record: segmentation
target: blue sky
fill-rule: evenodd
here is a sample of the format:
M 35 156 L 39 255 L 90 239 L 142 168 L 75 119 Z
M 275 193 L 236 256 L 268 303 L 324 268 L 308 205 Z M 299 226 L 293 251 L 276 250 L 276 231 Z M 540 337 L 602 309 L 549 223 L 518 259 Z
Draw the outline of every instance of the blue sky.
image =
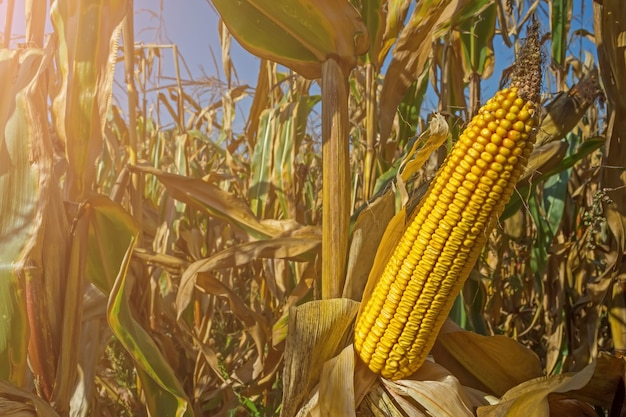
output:
M 147 43 L 176 44 L 189 69 L 190 74 L 182 72 L 183 79 L 196 78 L 206 75 L 225 81 L 221 63 L 221 51 L 218 30 L 218 15 L 209 0 L 135 0 L 135 40 Z M 244 50 L 233 39 L 231 53 L 238 78 L 235 82 L 239 84 L 247 84 L 253 87 L 257 82 L 258 59 Z M 509 49 L 505 47 L 501 37 L 496 36 L 494 43 L 496 54 L 495 68 L 492 77 L 482 83 L 482 96 L 487 97 L 493 94 L 497 87 L 502 70 L 512 63 L 513 58 Z M 577 30 L 583 29 L 593 33 L 593 18 L 592 1 L 574 0 L 574 17 L 570 34 Z M 16 36 L 24 33 L 24 0 L 16 0 L 12 33 Z M 171 53 L 164 54 L 163 65 L 165 75 L 174 76 L 174 67 Z M 542 2 L 539 11 L 539 17 L 544 22 L 544 30 L 549 30 L 548 17 L 548 5 Z M 0 26 L 5 27 L 7 0 L 0 2 Z M 437 108 L 436 98 L 432 97 L 424 105 L 432 111 Z M 595 47 L 587 40 L 581 40 L 582 48 L 595 52 Z M 123 68 L 120 64 L 116 76 L 119 83 L 123 80 Z M 240 104 L 241 111 L 245 111 L 246 100 Z M 114 92 L 123 93 L 118 84 Z M 551 93 L 550 85 L 545 85 L 546 92 Z M 13 46 L 20 41 L 18 37 L 12 42 Z M 580 42 L 574 42 L 573 47 L 577 48 Z M 568 51 L 576 56 L 577 51 Z
M 135 0 L 135 15 L 137 38 L 146 42 L 155 41 L 177 43 L 194 77 L 204 73 L 224 79 L 221 61 L 218 28 L 218 14 L 208 0 L 187 0 L 180 2 L 161 0 Z M 512 51 L 505 46 L 501 37 L 497 35 L 494 39 L 495 57 L 495 66 L 492 77 L 482 83 L 482 97 L 488 97 L 495 93 L 503 70 L 513 62 Z M 257 80 L 258 60 L 242 48 L 233 39 L 231 55 L 238 73 L 239 83 L 254 86 Z M 592 2 L 588 0 L 573 0 L 573 19 L 569 37 L 576 31 L 583 29 L 593 33 L 593 17 Z M 567 52 L 577 56 L 580 45 L 584 49 L 592 51 L 595 59 L 595 47 L 588 39 L 576 38 L 582 40 L 571 43 L 574 49 Z M 547 4 L 541 2 L 538 12 L 545 31 L 549 30 L 549 9 Z M 437 109 L 436 97 L 432 96 L 424 104 L 427 113 Z M 145 10 L 151 10 L 160 15 L 162 31 L 158 33 L 155 29 L 159 24 L 159 20 Z M 554 86 L 544 85 L 544 92 L 553 93 Z M 547 43 L 545 51 L 549 57 L 551 44 Z M 245 106 L 245 100 L 241 105 Z
M 188 0 L 180 1 L 162 0 L 135 0 L 135 15 L 136 39 L 146 42 L 157 42 L 177 44 L 193 75 L 205 73 L 224 80 L 224 75 L 221 64 L 221 50 L 218 29 L 218 15 L 208 0 Z M 240 84 L 256 85 L 256 77 L 258 66 L 258 59 L 245 51 L 234 41 L 232 53 Z M 157 30 L 160 25 L 161 31 Z
M 218 31 L 218 15 L 208 0 L 136 0 L 134 4 L 135 14 L 135 40 L 147 43 L 172 43 L 177 45 L 189 67 L 193 77 L 204 73 L 224 79 L 224 75 L 221 65 L 219 36 Z M 233 58 L 236 63 L 240 83 L 255 85 L 258 59 L 245 51 L 233 41 Z M 24 0 L 16 0 L 12 22 L 12 36 L 11 47 L 15 47 L 18 43 L 22 42 L 25 31 Z M 0 0 L 0 23 L 1 33 L 4 34 L 8 1 Z M 167 69 L 173 69 L 173 63 L 166 60 Z M 48 18 L 46 31 L 51 32 L 52 28 Z M 214 62 L 211 51 L 218 61 Z

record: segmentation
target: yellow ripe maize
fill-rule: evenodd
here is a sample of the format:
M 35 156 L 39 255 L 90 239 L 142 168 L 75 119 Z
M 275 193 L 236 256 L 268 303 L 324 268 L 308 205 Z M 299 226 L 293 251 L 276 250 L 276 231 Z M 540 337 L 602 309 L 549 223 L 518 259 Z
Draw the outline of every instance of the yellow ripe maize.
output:
M 411 223 L 398 244 L 371 296 L 357 320 L 355 331 L 355 347 L 361 358 L 372 371 L 390 379 L 399 379 L 414 373 L 423 363 L 453 305 L 455 299 L 472 269 L 492 229 L 510 197 L 533 146 L 537 113 L 536 94 L 527 94 L 523 87 L 514 86 L 501 90 L 482 107 L 460 136 L 418 207 Z

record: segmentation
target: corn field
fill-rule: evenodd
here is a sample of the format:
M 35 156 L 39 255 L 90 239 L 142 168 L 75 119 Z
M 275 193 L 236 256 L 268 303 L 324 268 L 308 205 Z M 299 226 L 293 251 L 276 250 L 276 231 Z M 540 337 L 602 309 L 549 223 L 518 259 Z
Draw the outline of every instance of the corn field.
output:
M 611 0 L 207 0 L 206 12 L 220 17 L 212 32 L 222 45 L 218 61 L 224 75 L 193 78 L 183 75 L 184 58 L 175 44 L 138 42 L 133 0 L 0 0 L 5 29 L 0 32 L 0 337 L 0 416 L 169 416 L 456 416 L 626 416 L 626 145 L 626 2 Z M 388 310 L 370 319 L 368 301 L 394 298 L 382 290 L 418 274 L 393 265 L 401 251 L 412 251 L 403 234 L 437 205 L 428 203 L 452 180 L 439 177 L 480 118 L 510 97 L 520 119 L 520 133 L 533 137 L 508 193 L 480 236 L 472 247 L 457 290 L 445 294 L 440 286 L 426 306 L 401 306 L 422 319 L 418 362 L 399 372 L 396 357 L 367 353 L 368 346 L 386 347 L 388 331 L 375 328 Z M 256 85 L 240 83 L 233 44 L 259 58 Z M 515 101 L 520 77 L 532 78 L 538 93 L 530 110 Z M 528 71 L 526 44 L 535 45 L 539 72 Z M 26 34 L 14 33 L 14 19 L 25 21 Z M 435 247 L 428 234 L 420 250 L 425 253 Z M 174 76 L 162 73 L 166 61 L 174 63 Z

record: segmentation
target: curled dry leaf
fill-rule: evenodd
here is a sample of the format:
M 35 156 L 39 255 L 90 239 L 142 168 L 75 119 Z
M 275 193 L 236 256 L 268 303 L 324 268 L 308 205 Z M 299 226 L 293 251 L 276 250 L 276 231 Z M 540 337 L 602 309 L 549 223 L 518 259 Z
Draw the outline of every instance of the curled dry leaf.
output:
M 600 94 L 601 91 L 598 82 L 598 73 L 596 68 L 583 76 L 578 83 L 567 92 L 562 93 L 544 107 L 545 114 L 537 133 L 536 150 L 541 149 L 541 145 L 560 140 L 578 124 L 590 106 Z
M 566 409 L 570 411 L 575 410 L 582 412 L 591 408 L 586 403 L 598 406 L 620 409 L 624 393 L 623 379 L 624 375 L 624 360 L 604 354 L 601 355 L 580 371 L 536 378 L 522 383 L 506 392 L 500 399 L 498 404 L 478 408 L 478 417 L 509 416 L 519 416 L 523 415 L 544 416 L 559 415 L 554 411 Z M 567 398 L 577 401 L 562 401 Z M 613 404 L 616 400 L 619 404 Z M 555 409 L 550 408 L 554 405 Z
M 297 260 L 305 260 L 319 250 L 320 238 L 302 238 L 286 237 L 241 244 L 224 250 L 209 258 L 195 262 L 188 267 L 183 274 L 176 300 L 178 320 L 187 308 L 193 299 L 194 286 L 197 285 L 197 274 L 204 273 L 214 270 L 239 266 L 260 258 L 267 258 Z
M 456 377 L 440 365 L 430 361 L 426 361 L 419 371 L 409 379 L 394 381 L 382 379 L 383 384 L 389 391 L 393 399 L 404 397 L 412 400 L 409 404 L 403 407 L 403 411 L 409 415 L 414 415 L 422 409 L 434 417 L 449 417 L 474 416 L 473 411 L 476 406 L 486 403 L 472 404 L 473 397 L 469 395 Z
M 485 336 L 462 330 L 454 331 L 456 326 L 449 319 L 437 340 L 432 352 L 435 360 L 451 371 L 465 385 L 499 396 L 503 395 L 507 390 L 523 382 L 543 375 L 542 367 L 537 355 L 514 340 L 504 336 Z
M 358 409 L 360 414 L 364 416 L 381 417 L 405 417 L 405 415 L 399 410 L 387 391 L 381 385 L 377 384 L 367 395 Z M 396 400 L 398 405 L 409 404 L 403 397 L 398 397 Z M 427 415 L 421 410 L 416 410 L 414 417 L 427 417 Z
M 388 190 L 383 195 L 367 206 L 360 212 L 353 227 L 343 296 L 355 300 L 360 300 L 367 282 L 375 257 L 377 249 L 384 233 L 395 212 L 395 197 L 392 190 Z
M 338 417 L 356 417 L 355 402 L 355 393 L 354 389 L 355 385 L 354 377 L 355 363 L 355 352 L 352 344 L 343 349 L 340 354 L 326 362 L 323 367 L 320 379 L 319 396 L 321 416 Z
M 421 134 L 414 143 L 411 149 L 401 163 L 400 172 L 400 177 L 405 183 L 422 168 L 433 152 L 442 145 L 447 138 L 449 133 L 449 127 L 444 117 L 440 114 L 436 112 L 430 120 L 428 129 Z
M 358 303 L 348 299 L 331 299 L 309 302 L 297 307 L 291 307 L 289 314 L 289 328 L 285 350 L 285 363 L 283 379 L 283 406 L 280 417 L 289 417 L 294 416 L 319 380 L 321 371 L 325 363 L 342 351 L 347 344 L 347 340 L 350 336 L 351 327 L 358 309 Z
M 247 204 L 236 196 L 221 189 L 215 185 L 198 178 L 194 178 L 168 173 L 145 164 L 135 166 L 131 169 L 155 175 L 168 190 L 173 198 L 190 205 L 217 218 L 223 219 L 236 225 L 254 237 L 260 239 L 265 239 L 279 234 L 283 231 L 260 221 L 254 215 Z
M 321 374 L 319 383 L 315 388 L 308 401 L 298 412 L 297 417 L 356 416 L 356 406 L 367 396 L 371 397 L 370 392 L 380 387 L 376 384 L 377 376 L 373 373 L 360 361 L 355 361 L 356 357 L 353 344 L 350 344 L 337 355 L 324 363 Z M 387 416 L 392 414 L 383 414 Z

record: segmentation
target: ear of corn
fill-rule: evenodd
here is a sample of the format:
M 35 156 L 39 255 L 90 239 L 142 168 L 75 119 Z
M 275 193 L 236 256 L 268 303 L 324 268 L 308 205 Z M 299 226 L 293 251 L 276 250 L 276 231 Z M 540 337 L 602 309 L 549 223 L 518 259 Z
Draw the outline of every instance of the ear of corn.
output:
M 474 265 L 492 229 L 510 197 L 533 146 L 541 75 L 541 54 L 538 47 L 538 34 L 537 39 L 529 41 L 534 49 L 518 60 L 518 67 L 522 67 L 524 60 L 531 60 L 531 74 L 514 73 L 511 87 L 498 91 L 480 110 L 468 125 L 451 151 L 416 210 L 413 218 L 395 250 L 365 307 L 358 318 L 355 330 L 355 347 L 361 358 L 372 371 L 390 379 L 399 379 L 412 374 L 423 364 L 457 296 Z

